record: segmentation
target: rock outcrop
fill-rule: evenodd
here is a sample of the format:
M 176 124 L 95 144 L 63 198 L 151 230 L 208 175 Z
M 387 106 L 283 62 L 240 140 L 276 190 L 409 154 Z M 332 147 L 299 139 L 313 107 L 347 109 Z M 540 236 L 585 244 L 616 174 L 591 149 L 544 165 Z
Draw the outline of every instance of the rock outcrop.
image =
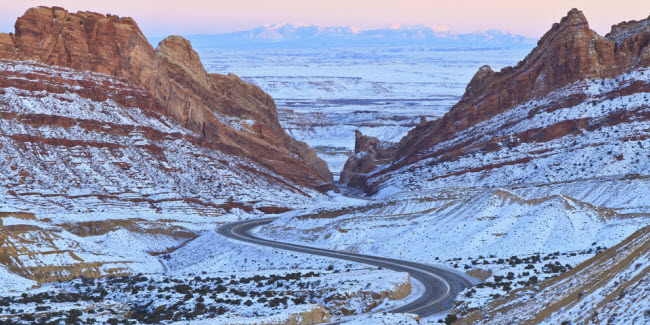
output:
M 76 243 L 65 236 L 65 232 L 53 227 L 42 227 L 34 216 L 26 213 L 6 213 L 0 213 L 0 266 L 16 274 L 41 283 L 54 282 L 60 280 L 68 280 L 80 277 L 122 276 L 131 274 L 132 270 L 128 268 L 130 261 L 120 260 L 110 262 L 83 258 L 86 252 L 82 249 L 72 250 Z M 2 218 L 12 218 L 20 222 L 13 221 L 11 225 L 3 225 Z
M 344 169 L 341 173 L 339 181 L 340 184 L 355 187 L 363 187 L 366 175 L 374 171 L 378 165 L 383 165 L 392 162 L 396 155 L 396 144 L 380 141 L 376 137 L 365 136 L 358 129 L 355 133 L 355 148 L 354 155 L 350 156 L 346 162 Z
M 650 27 L 648 20 L 631 24 L 637 28 L 631 33 L 626 29 L 616 26 L 626 26 L 625 23 L 614 26 L 612 32 L 603 38 L 589 28 L 587 20 L 581 11 L 573 9 L 560 22 L 555 24 L 539 41 L 535 49 L 514 67 L 507 67 L 496 73 L 488 66 L 481 67 L 469 83 L 461 100 L 442 118 L 416 127 L 400 142 L 398 158 L 406 157 L 404 164 L 423 158 L 421 153 L 435 144 L 449 139 L 456 133 L 525 102 L 546 95 L 552 91 L 579 80 L 609 78 L 615 77 L 636 67 L 650 67 Z M 636 25 L 645 26 L 644 30 Z
M 330 319 L 329 312 L 322 307 L 317 305 L 310 310 L 301 313 L 293 314 L 282 324 L 285 325 L 312 325 L 325 323 L 329 323 Z
M 185 88 L 193 90 L 201 99 L 203 104 L 214 112 L 241 119 L 249 119 L 261 123 L 279 133 L 282 133 L 277 114 L 277 109 L 271 96 L 263 92 L 259 87 L 245 82 L 233 74 L 226 75 L 208 74 L 204 68 L 197 53 L 193 50 L 189 41 L 180 36 L 171 36 L 161 41 L 156 50 L 162 61 L 170 78 Z
M 557 90 L 582 80 L 612 78 L 639 68 L 650 66 L 650 19 L 623 23 L 613 26 L 611 32 L 604 37 L 591 30 L 585 17 L 581 11 L 573 9 L 544 35 L 529 55 L 514 67 L 507 67 L 496 73 L 488 66 L 482 66 L 469 83 L 460 101 L 440 119 L 419 124 L 398 143 L 397 153 L 391 165 L 374 174 L 378 178 L 382 175 L 432 157 L 444 161 L 456 158 L 476 145 L 476 138 L 471 134 L 459 138 L 460 133 L 529 101 L 542 98 Z M 547 141 L 554 132 L 558 137 L 585 126 L 575 121 L 570 121 L 569 125 L 557 126 L 556 130 L 542 131 L 514 140 L 524 142 Z M 575 94 L 558 100 L 550 110 L 575 105 L 584 101 L 587 96 L 583 94 Z M 442 144 L 454 142 L 454 146 L 446 146 L 442 149 L 436 147 Z M 351 170 L 360 168 L 353 164 L 347 167 Z
M 319 159 L 314 151 L 305 144 L 294 140 L 281 129 L 277 120 L 277 110 L 272 98 L 257 87 L 244 82 L 234 75 L 224 76 L 207 73 L 188 41 L 176 35 L 164 40 L 156 51 L 148 42 L 133 19 L 88 12 L 71 13 L 61 8 L 36 7 L 28 10 L 15 24 L 15 34 L 0 34 L 0 58 L 15 60 L 28 60 L 80 70 L 108 74 L 133 83 L 151 95 L 164 109 L 168 115 L 209 142 L 217 142 L 231 153 L 251 158 L 285 178 L 298 184 L 323 191 L 333 188 L 331 175 L 325 162 Z M 250 120 L 250 127 L 240 127 L 239 120 Z

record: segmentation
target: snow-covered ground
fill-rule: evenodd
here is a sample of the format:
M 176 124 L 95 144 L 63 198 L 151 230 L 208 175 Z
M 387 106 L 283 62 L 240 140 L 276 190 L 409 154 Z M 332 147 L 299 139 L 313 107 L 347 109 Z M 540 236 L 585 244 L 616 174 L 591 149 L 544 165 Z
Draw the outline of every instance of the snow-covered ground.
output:
M 466 290 L 458 298 L 455 313 L 465 314 L 512 290 L 530 286 L 566 272 L 604 249 L 615 245 L 638 229 L 650 224 L 650 216 L 636 214 L 631 217 L 562 195 L 527 199 L 505 189 L 450 189 L 426 192 L 403 192 L 394 196 L 370 201 L 362 205 L 334 208 L 319 208 L 289 212 L 273 223 L 257 230 L 258 236 L 338 250 L 403 259 L 446 266 L 482 279 L 483 283 Z
M 383 314 L 391 307 L 417 297 L 422 288 L 411 282 L 411 295 L 393 302 L 383 294 L 410 281 L 407 275 L 338 260 L 276 250 L 232 241 L 219 236 L 214 229 L 225 222 L 260 217 L 263 206 L 287 206 L 295 209 L 256 233 L 270 238 L 327 248 L 437 264 L 469 273 L 486 281 L 461 293 L 456 311 L 465 314 L 515 290 L 531 287 L 572 268 L 649 224 L 648 136 L 648 121 L 635 119 L 547 141 L 525 143 L 509 148 L 499 141 L 499 151 L 480 150 L 448 161 L 428 160 L 392 172 L 375 197 L 367 200 L 310 191 L 306 196 L 269 178 L 248 174 L 249 169 L 267 170 L 251 161 L 195 145 L 192 134 L 166 118 L 108 100 L 97 102 L 70 92 L 52 93 L 6 88 L 0 92 L 0 114 L 54 115 L 65 118 L 103 123 L 139 131 L 121 135 L 70 125 L 1 122 L 0 184 L 7 191 L 0 199 L 0 210 L 25 211 L 36 214 L 0 214 L 0 235 L 4 249 L 0 269 L 0 319 L 4 314 L 29 323 L 37 317 L 108 320 L 115 318 L 165 315 L 167 322 L 217 324 L 285 321 L 291 317 L 329 317 L 359 324 L 416 324 L 412 315 Z M 316 50 L 200 50 L 205 66 L 211 72 L 238 74 L 273 95 L 279 105 L 281 122 L 291 135 L 314 146 L 336 172 L 354 148 L 354 130 L 394 142 L 423 117 L 429 120 L 443 115 L 457 100 L 477 68 L 487 63 L 497 68 L 515 63 L 527 51 L 444 51 L 413 47 Z M 643 114 L 649 101 L 646 93 L 610 97 L 602 95 L 634 81 L 649 82 L 649 70 L 640 70 L 613 80 L 579 82 L 542 99 L 526 103 L 465 131 L 436 149 L 444 149 L 469 138 L 477 144 L 569 120 L 606 121 L 611 114 Z M 51 69 L 35 64 L 17 65 L 4 62 L 0 68 L 26 70 L 30 75 L 51 74 L 66 80 L 100 80 L 122 91 L 130 86 L 102 75 L 80 73 L 67 69 Z M 96 144 L 90 150 L 78 145 L 62 146 L 13 140 L 27 135 Z M 589 100 L 571 107 L 544 111 L 555 99 L 584 92 Z M 638 268 L 628 267 L 617 279 L 635 276 L 648 267 L 645 254 Z M 34 163 L 26 167 L 11 163 L 16 157 Z M 147 129 L 164 135 L 151 139 L 142 135 Z M 448 315 L 436 315 L 419 323 L 437 322 Z M 149 151 L 157 147 L 165 152 L 164 160 Z M 246 128 L 247 123 L 236 119 L 224 122 Z M 91 182 L 80 184 L 78 175 L 90 175 Z M 48 302 L 51 309 L 43 309 L 34 299 Z M 580 315 L 585 309 L 578 306 L 567 311 Z M 131 168 L 149 171 L 143 174 L 132 173 Z M 107 143 L 115 146 L 114 150 L 102 150 Z M 98 280 L 84 280 L 79 277 L 102 277 Z M 647 297 L 636 291 L 633 298 Z
M 508 257 L 515 254 L 529 254 L 573 251 L 590 248 L 594 242 L 602 246 L 610 247 L 650 221 L 649 217 L 626 218 L 606 209 L 601 209 L 568 197 L 559 195 L 527 200 L 512 192 L 502 189 L 449 189 L 439 191 L 435 194 L 403 193 L 398 197 L 372 201 L 364 205 L 334 209 L 318 209 L 289 212 L 273 223 L 257 230 L 258 235 L 298 242 L 345 251 L 355 251 L 382 256 L 397 258 L 401 257 L 427 263 L 433 263 L 437 260 L 495 255 L 501 257 Z M 390 238 L 390 245 L 386 245 L 386 238 Z
M 390 309 L 418 298 L 423 289 L 416 280 L 412 285 L 409 275 L 356 263 L 240 243 L 217 235 L 214 222 L 201 221 L 204 227 L 185 228 L 187 221 L 166 219 L 163 224 L 155 221 L 123 219 L 89 221 L 93 224 L 55 223 L 50 219 L 24 216 L 9 216 L 1 219 L 4 228 L 0 228 L 5 244 L 17 250 L 16 254 L 9 252 L 5 258 L 16 261 L 0 267 L 3 278 L 0 294 L 0 318 L 8 317 L 20 323 L 30 324 L 35 318 L 53 320 L 68 318 L 106 322 L 127 317 L 140 323 L 186 321 L 220 324 L 253 323 L 263 320 L 282 322 L 293 317 L 311 317 L 323 320 Z M 225 215 L 223 221 L 239 219 L 236 215 Z M 28 277 L 34 277 L 40 281 L 31 281 Z M 58 279 L 65 281 L 48 284 Z
M 495 300 L 486 307 L 471 314 L 464 320 L 463 324 L 510 324 L 514 321 L 525 323 L 554 324 L 648 324 L 650 319 L 650 307 L 648 277 L 650 270 L 649 248 L 650 228 L 645 227 L 627 238 L 620 244 L 597 255 L 567 274 L 525 289 L 512 291 L 502 298 Z

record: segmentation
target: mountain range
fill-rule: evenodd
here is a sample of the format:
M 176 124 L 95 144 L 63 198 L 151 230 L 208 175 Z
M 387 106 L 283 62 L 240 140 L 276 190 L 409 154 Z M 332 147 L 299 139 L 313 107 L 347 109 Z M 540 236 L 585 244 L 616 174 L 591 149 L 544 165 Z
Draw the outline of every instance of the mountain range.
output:
M 210 35 L 185 35 L 196 48 L 223 48 L 298 47 L 318 47 L 395 46 L 424 46 L 444 49 L 449 48 L 483 49 L 488 48 L 528 48 L 534 44 L 534 40 L 499 30 L 491 30 L 469 33 L 453 33 L 446 26 L 438 25 L 431 26 L 421 25 L 406 26 L 395 24 L 379 29 L 363 30 L 348 26 L 333 26 L 290 24 L 270 24 L 243 31 Z M 150 41 L 155 44 L 163 38 L 150 37 Z

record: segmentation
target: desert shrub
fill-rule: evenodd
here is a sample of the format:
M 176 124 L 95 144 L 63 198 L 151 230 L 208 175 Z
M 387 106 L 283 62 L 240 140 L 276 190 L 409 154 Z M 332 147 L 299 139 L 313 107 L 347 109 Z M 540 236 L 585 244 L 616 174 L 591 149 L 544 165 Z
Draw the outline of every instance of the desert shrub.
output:
M 190 293 L 191 289 L 192 288 L 188 285 L 184 284 L 178 284 L 180 285 L 175 285 L 173 288 L 177 293 L 184 294 Z
M 448 325 L 454 323 L 458 319 L 456 315 L 452 314 L 448 314 L 445 319 L 444 322 L 444 323 Z

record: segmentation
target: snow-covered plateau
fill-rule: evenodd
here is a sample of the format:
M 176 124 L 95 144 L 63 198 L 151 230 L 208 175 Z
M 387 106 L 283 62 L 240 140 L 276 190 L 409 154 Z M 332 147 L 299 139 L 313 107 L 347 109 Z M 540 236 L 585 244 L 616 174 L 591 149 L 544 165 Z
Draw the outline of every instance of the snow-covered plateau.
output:
M 217 73 L 234 73 L 243 79 L 259 86 L 273 97 L 278 105 L 280 122 L 293 138 L 307 142 L 326 161 L 335 176 L 342 170 L 346 159 L 354 152 L 354 131 L 359 129 L 362 133 L 387 141 L 398 141 L 422 118 L 430 120 L 440 117 L 460 98 L 473 74 L 481 65 L 488 64 L 498 68 L 514 64 L 531 49 L 527 46 L 515 49 L 444 49 L 419 46 L 398 47 L 354 47 L 328 48 L 326 52 L 319 48 L 261 49 L 233 50 L 226 49 L 196 48 L 207 71 Z

